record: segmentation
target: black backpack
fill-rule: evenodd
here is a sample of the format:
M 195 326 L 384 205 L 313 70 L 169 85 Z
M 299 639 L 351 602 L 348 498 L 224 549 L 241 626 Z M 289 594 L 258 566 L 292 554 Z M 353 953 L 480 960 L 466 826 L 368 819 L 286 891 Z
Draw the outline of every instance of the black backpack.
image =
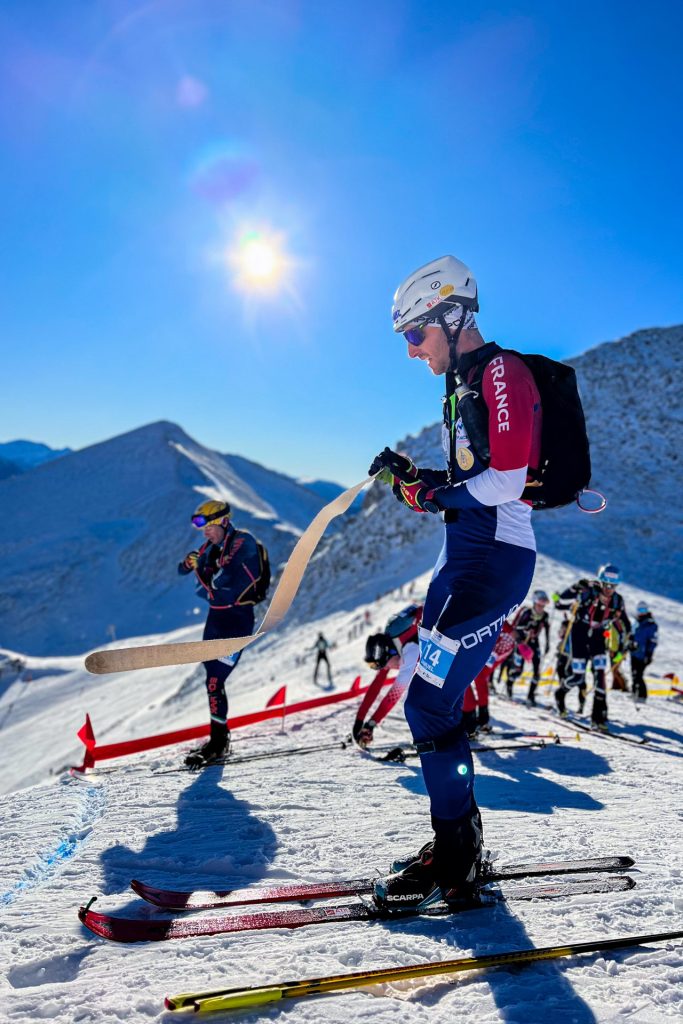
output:
M 584 415 L 574 368 L 541 355 L 531 355 L 495 346 L 491 354 L 492 359 L 501 352 L 508 352 L 520 358 L 531 371 L 540 395 L 542 410 L 541 456 L 538 470 L 528 470 L 532 478 L 520 497 L 529 502 L 534 510 L 558 508 L 572 503 L 589 483 L 591 475 L 590 451 Z M 457 414 L 461 416 L 475 453 L 487 465 L 491 459 L 488 435 L 488 409 L 481 395 L 481 383 L 489 358 L 477 366 L 474 377 L 468 384 L 469 393 L 457 401 Z
M 260 566 L 261 571 L 259 576 L 252 586 L 251 597 L 255 604 L 261 603 L 266 599 L 271 582 L 271 570 L 269 558 L 267 550 L 261 541 L 254 537 L 258 549 Z
M 271 582 L 271 567 L 267 549 L 258 538 L 254 537 L 259 557 L 259 576 L 247 589 L 240 599 L 240 604 L 259 604 L 266 599 Z M 245 535 L 246 531 L 236 530 L 230 548 L 234 542 L 234 540 L 240 533 Z

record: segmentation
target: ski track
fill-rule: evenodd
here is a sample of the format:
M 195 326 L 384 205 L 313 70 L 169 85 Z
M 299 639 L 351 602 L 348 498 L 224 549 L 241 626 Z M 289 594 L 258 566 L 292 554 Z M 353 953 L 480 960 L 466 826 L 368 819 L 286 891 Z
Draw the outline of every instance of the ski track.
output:
M 30 843 L 30 835 L 19 831 L 10 837 L 14 852 L 21 855 L 15 862 L 17 867 L 25 866 L 21 875 L 6 891 L 0 893 L 0 908 L 9 907 L 18 899 L 56 876 L 67 862 L 78 856 L 100 817 L 104 814 L 106 803 L 106 792 L 98 785 L 83 783 L 78 789 L 68 788 L 69 798 L 66 802 L 75 805 L 64 809 L 65 816 L 72 819 L 68 832 L 56 845 L 33 854 L 17 848 L 24 842 Z M 53 789 L 60 795 L 67 792 L 67 783 L 65 779 Z M 36 824 L 30 820 L 29 826 Z
M 163 995 L 193 989 L 294 979 L 541 945 L 676 928 L 683 922 L 683 818 L 679 794 L 683 777 L 683 708 L 660 697 L 638 708 L 626 694 L 609 693 L 611 720 L 636 735 L 646 731 L 661 753 L 571 730 L 540 718 L 520 702 L 492 697 L 492 714 L 497 727 L 560 733 L 560 746 L 476 755 L 476 789 L 485 824 L 485 842 L 499 862 L 623 853 L 635 856 L 637 887 L 630 892 L 497 907 L 452 918 L 334 925 L 126 946 L 102 942 L 80 927 L 75 911 L 92 895 L 100 895 L 96 908 L 129 916 L 164 916 L 131 893 L 130 878 L 183 889 L 353 877 L 384 870 L 392 857 L 418 847 L 430 833 L 428 807 L 418 762 L 382 765 L 350 748 L 190 774 L 152 775 L 153 771 L 179 759 L 180 749 L 167 748 L 103 766 L 112 771 L 87 781 L 40 782 L 20 790 L 22 763 L 27 777 L 42 767 L 44 777 L 84 718 L 83 688 L 100 742 L 201 722 L 205 713 L 203 686 L 192 690 L 181 669 L 98 680 L 80 676 L 50 682 L 52 720 L 47 735 L 35 736 L 39 723 L 22 713 L 3 736 L 17 782 L 2 802 L 0 955 L 3 965 L 0 1020 L 11 1024 L 44 1018 L 62 1024 L 184 1020 L 163 1010 Z M 683 1016 L 683 955 L 680 944 L 659 945 L 483 973 L 409 981 L 212 1017 L 245 1024 L 286 1019 L 288 1024 L 431 1024 L 517 1022 L 663 1024 Z M 314 694 L 311 663 L 295 664 L 320 629 L 338 643 L 332 659 L 336 687 L 345 690 L 361 668 L 365 632 L 347 643 L 348 630 L 361 607 L 285 632 L 244 658 L 231 691 L 235 713 L 263 705 L 280 683 L 288 683 L 290 700 Z M 277 720 L 235 733 L 236 753 L 261 752 L 347 736 L 356 706 L 351 702 L 289 720 L 284 735 Z M 376 734 L 378 744 L 409 739 L 398 708 Z M 405 601 L 394 592 L 373 607 L 373 630 Z M 680 647 L 683 630 L 666 635 L 664 651 Z M 543 684 L 538 700 L 549 708 L 552 691 Z M 20 702 L 32 698 L 29 688 L 7 696 Z

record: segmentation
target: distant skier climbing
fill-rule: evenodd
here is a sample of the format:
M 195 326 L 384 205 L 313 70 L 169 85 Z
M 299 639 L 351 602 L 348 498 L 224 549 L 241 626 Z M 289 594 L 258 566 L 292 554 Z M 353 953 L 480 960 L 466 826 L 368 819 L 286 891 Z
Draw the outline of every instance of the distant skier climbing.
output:
M 643 600 L 637 604 L 636 615 L 631 646 L 631 665 L 634 700 L 647 700 L 647 689 L 644 679 L 645 668 L 651 664 L 658 642 L 658 627 L 648 606 Z
M 594 727 L 606 730 L 607 716 L 606 679 L 607 655 L 605 633 L 613 626 L 627 642 L 631 629 L 623 599 L 615 589 L 622 579 L 619 569 L 611 564 L 605 564 L 598 569 L 597 579 L 581 579 L 556 597 L 556 607 L 561 610 L 570 608 L 570 629 L 568 641 L 571 647 L 571 673 L 561 681 L 555 695 L 558 709 L 562 715 L 566 715 L 566 695 L 571 688 L 579 688 L 579 711 L 583 711 L 587 666 L 591 664 L 594 682 L 594 693 L 591 717 Z
M 317 686 L 318 674 L 320 666 L 324 662 L 327 672 L 328 686 L 332 687 L 332 676 L 328 653 L 330 645 L 322 632 L 320 632 L 313 648 L 316 653 L 316 660 L 314 672 L 314 682 Z
M 522 606 L 512 621 L 516 642 L 511 664 L 508 668 L 507 677 L 507 695 L 512 698 L 514 682 L 523 674 L 525 662 L 530 661 L 532 666 L 532 678 L 530 682 L 527 698 L 529 704 L 534 705 L 536 690 L 539 682 L 541 658 L 540 643 L 541 633 L 545 636 L 544 654 L 548 655 L 550 622 L 546 608 L 551 601 L 544 590 L 537 590 L 533 593 L 531 606 Z

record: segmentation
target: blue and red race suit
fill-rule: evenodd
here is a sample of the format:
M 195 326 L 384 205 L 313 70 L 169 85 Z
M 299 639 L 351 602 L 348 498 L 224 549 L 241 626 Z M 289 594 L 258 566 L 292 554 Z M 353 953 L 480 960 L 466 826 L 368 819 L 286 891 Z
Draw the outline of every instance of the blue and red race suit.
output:
M 182 576 L 193 572 L 198 582 L 197 593 L 209 602 L 210 606 L 203 634 L 203 640 L 222 639 L 250 635 L 254 626 L 254 603 L 249 596 L 261 572 L 260 558 L 255 539 L 250 533 L 240 530 L 229 524 L 222 545 L 217 545 L 207 542 L 199 549 L 197 564 L 193 571 L 181 561 L 177 570 Z M 211 719 L 224 725 L 228 716 L 228 703 L 225 685 L 227 679 L 239 661 L 241 651 L 223 658 L 204 662 Z
M 434 488 L 438 504 L 445 509 L 445 541 L 428 590 L 420 634 L 420 659 L 406 698 L 405 713 L 420 754 L 425 782 L 430 797 L 433 823 L 451 822 L 469 814 L 473 801 L 473 765 L 467 737 L 461 724 L 463 695 L 489 658 L 505 620 L 519 607 L 530 586 L 535 565 L 535 544 L 529 503 L 520 500 L 530 470 L 539 468 L 541 437 L 541 409 L 539 393 L 530 370 L 518 356 L 488 344 L 461 358 L 458 371 L 467 383 L 482 361 L 487 362 L 482 381 L 482 395 L 488 411 L 490 461 L 487 467 L 477 458 L 455 403 L 447 399 L 443 440 L 449 471 L 419 469 L 419 478 Z

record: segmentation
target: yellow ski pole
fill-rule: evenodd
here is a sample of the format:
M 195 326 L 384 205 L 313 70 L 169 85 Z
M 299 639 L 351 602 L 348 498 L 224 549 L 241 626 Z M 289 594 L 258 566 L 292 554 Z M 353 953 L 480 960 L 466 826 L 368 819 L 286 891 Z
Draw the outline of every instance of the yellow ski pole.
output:
M 168 1010 L 188 1009 L 197 1012 L 206 1012 L 248 1008 L 282 1000 L 414 978 L 492 968 L 513 964 L 523 964 L 578 954 L 602 951 L 683 938 L 683 929 L 667 932 L 626 936 L 610 939 L 598 939 L 587 942 L 503 952 L 484 956 L 464 957 L 452 960 L 426 963 L 287 982 L 277 984 L 182 994 L 166 998 L 165 1005 Z

